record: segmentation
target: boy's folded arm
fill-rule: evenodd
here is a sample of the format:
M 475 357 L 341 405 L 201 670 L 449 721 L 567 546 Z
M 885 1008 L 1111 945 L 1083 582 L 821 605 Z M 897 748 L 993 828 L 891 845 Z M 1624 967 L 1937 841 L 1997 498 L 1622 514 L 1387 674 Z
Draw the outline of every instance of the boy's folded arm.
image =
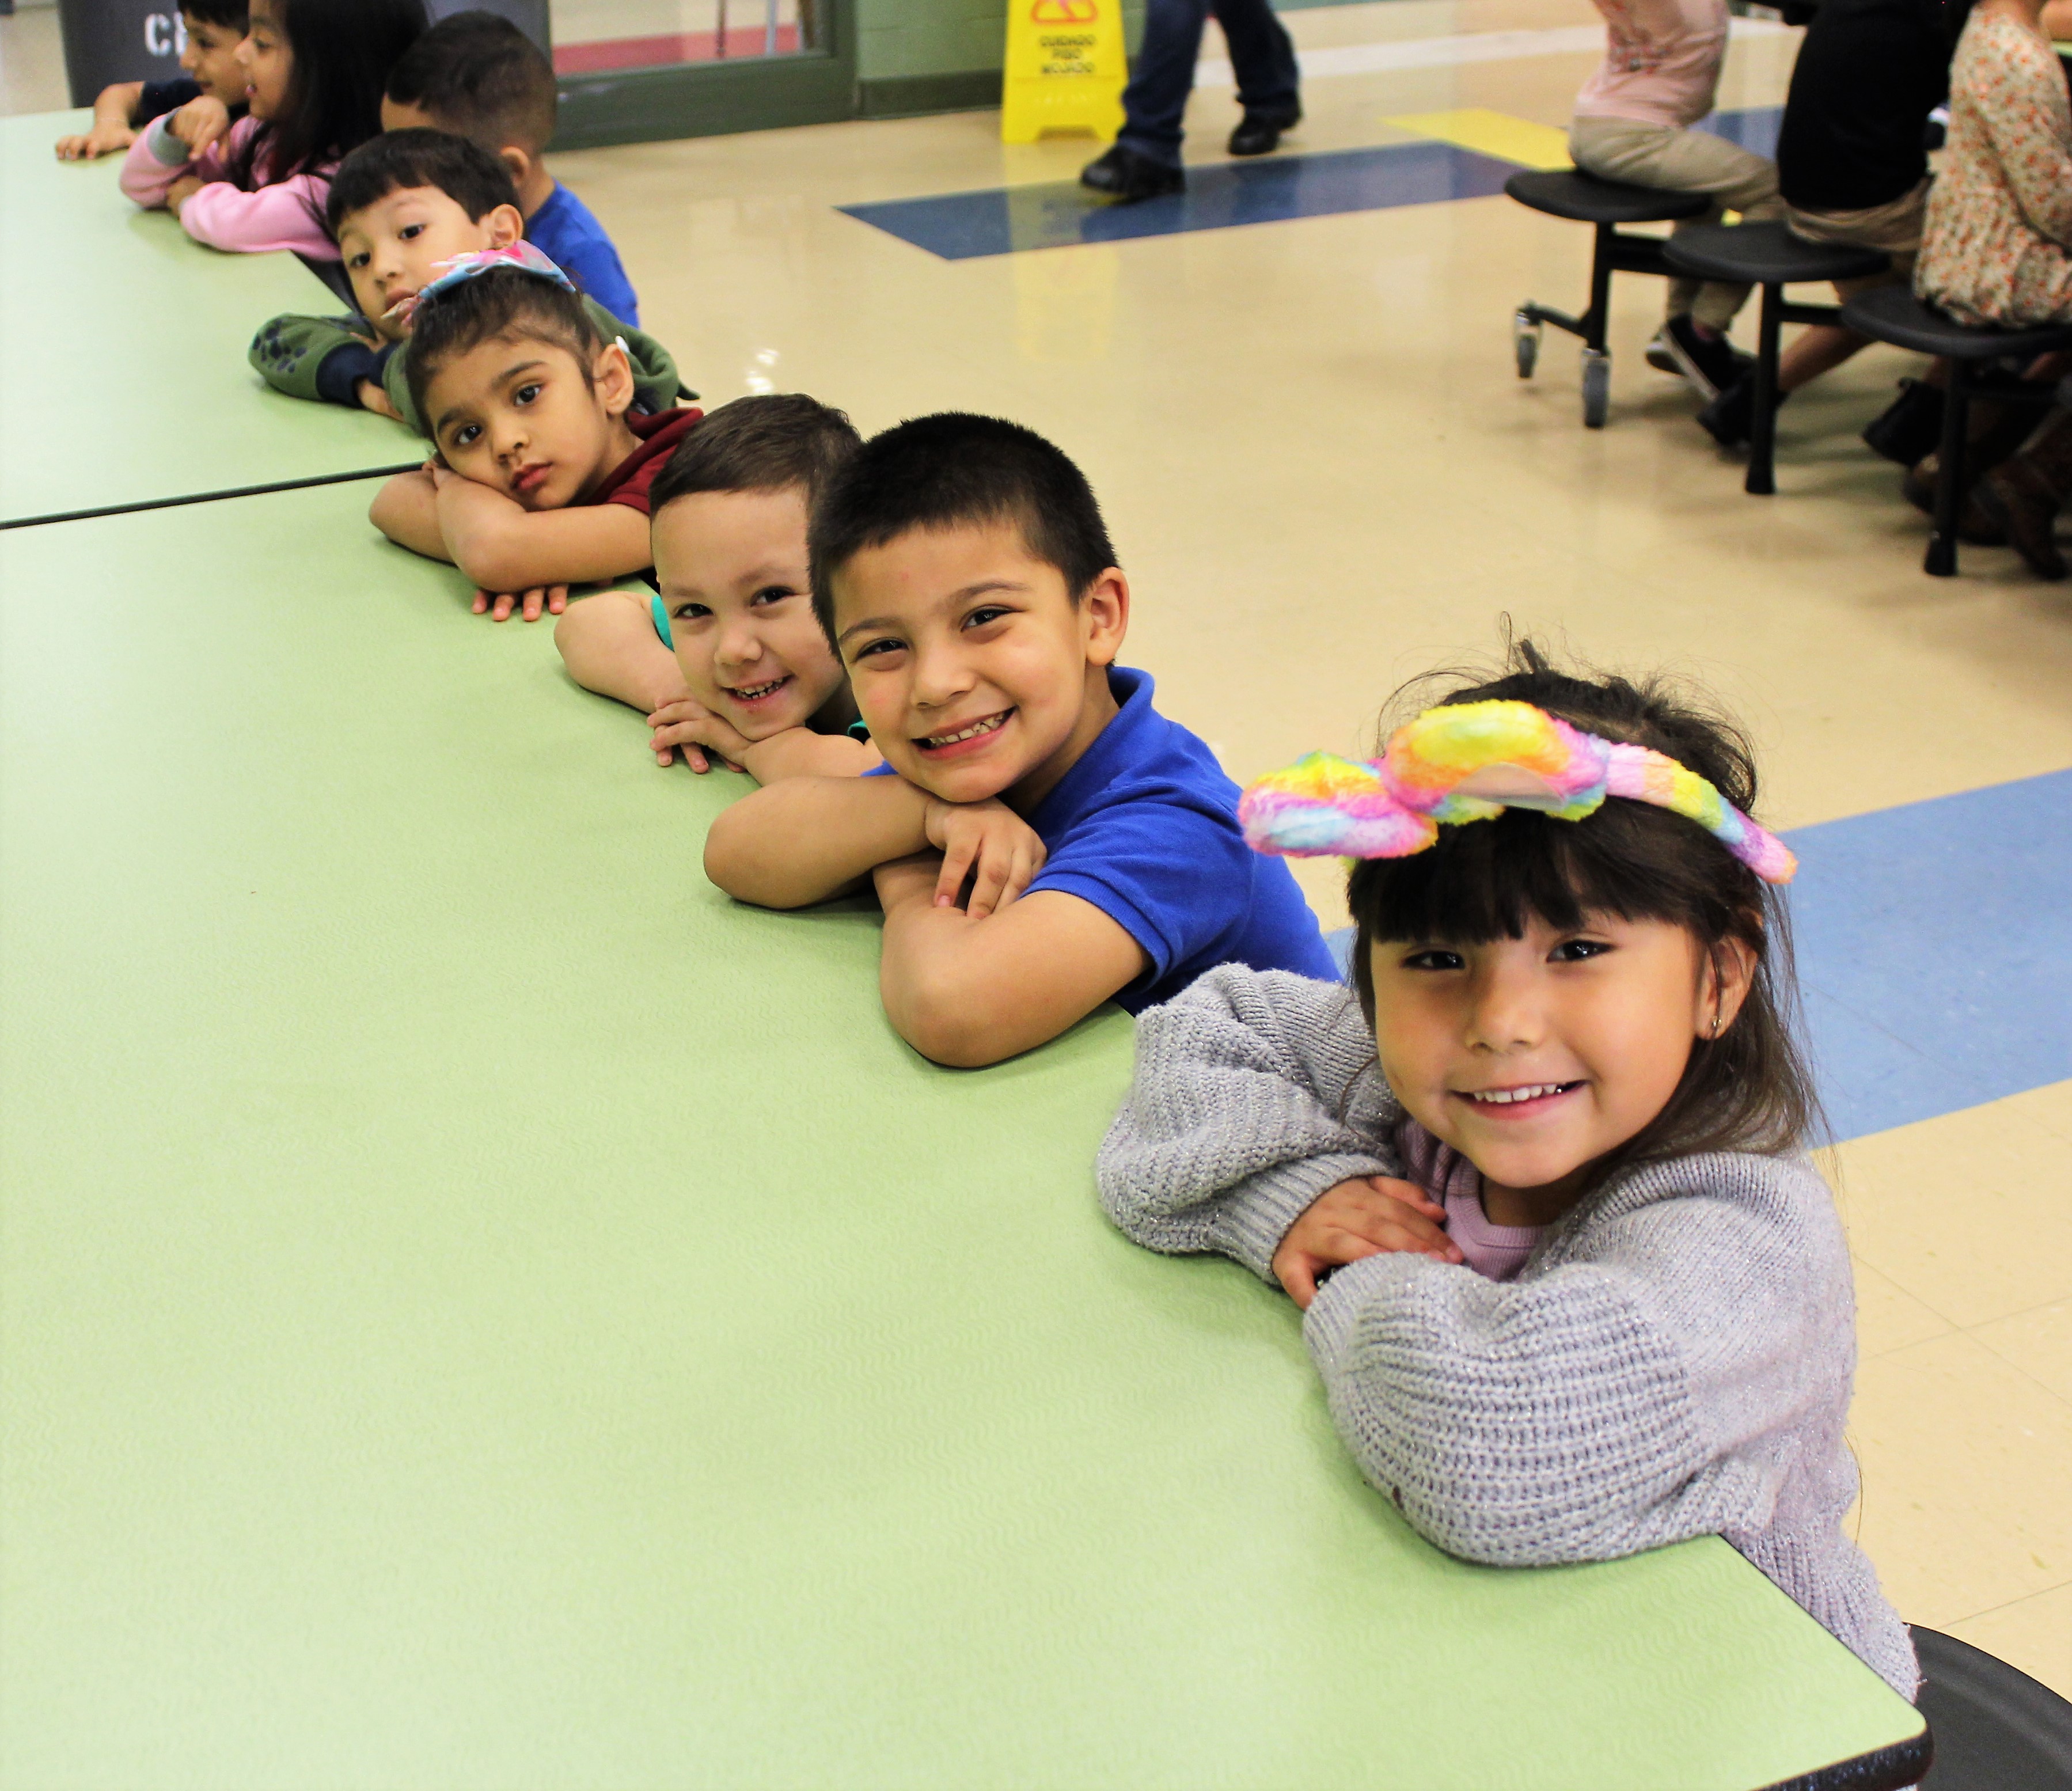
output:
M 368 339 L 365 323 L 356 318 L 290 314 L 272 318 L 255 336 L 247 354 L 250 364 L 273 388 L 295 397 L 356 405 L 347 377 L 379 377 L 383 355 Z
M 1337 1271 L 1310 1306 L 1304 1329 L 1339 1429 L 1369 1480 L 1393 1497 L 1420 1531 L 1450 1553 L 1497 1566 L 1606 1559 L 1703 1534 L 1758 1529 L 1768 1524 L 1790 1452 L 1751 1444 L 1787 1430 L 1832 1394 L 1819 1328 L 1836 1298 L 1847 1303 L 1846 1267 L 1805 1233 L 1727 1202 L 1693 1195 L 1656 1202 L 1619 1220 L 1598 1259 L 1566 1263 L 1534 1280 L 1506 1285 L 1410 1254 L 1376 1255 Z
M 437 480 L 438 516 L 446 552 L 456 565 L 481 589 L 495 592 L 525 590 L 544 585 L 606 581 L 640 571 L 652 564 L 648 518 L 628 505 L 609 503 L 529 512 L 501 492 L 457 476 L 445 475 Z
M 879 865 L 925 850 L 927 795 L 897 777 L 792 776 L 758 789 L 722 811 L 708 832 L 704 857 L 705 873 L 717 886 L 738 899 L 771 908 L 793 909 L 825 901 L 850 890 Z
M 1273 1251 L 1303 1210 L 1329 1188 L 1360 1175 L 1400 1173 L 1386 1137 L 1396 1110 L 1375 1070 L 1372 1036 L 1350 995 L 1341 986 L 1230 963 L 1209 971 L 1175 999 L 1139 1016 L 1133 1089 L 1102 1145 L 1096 1164 L 1100 1198 L 1112 1222 L 1141 1245 L 1172 1254 L 1214 1251 L 1230 1255 L 1271 1283 Z
M 981 918 L 935 902 L 939 862 L 931 855 L 882 869 L 876 881 L 886 913 L 880 987 L 887 1013 L 903 1038 L 933 1061 L 959 1067 L 982 1066 L 1018 1054 L 1056 1037 L 1143 974 L 1149 960 L 1141 946 L 1120 924 L 1084 898 L 1059 890 L 1035 891 Z

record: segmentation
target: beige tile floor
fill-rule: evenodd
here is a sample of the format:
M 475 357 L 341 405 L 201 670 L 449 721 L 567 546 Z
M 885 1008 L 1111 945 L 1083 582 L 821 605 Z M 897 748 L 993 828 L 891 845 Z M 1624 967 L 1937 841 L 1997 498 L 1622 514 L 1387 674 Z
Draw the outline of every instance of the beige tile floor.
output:
M 806 389 L 846 406 L 865 427 L 952 405 L 1013 414 L 1052 434 L 1083 460 L 1103 495 L 1138 598 L 1133 655 L 1159 676 L 1162 700 L 1244 777 L 1313 746 L 1357 747 L 1400 680 L 1490 650 L 1503 617 L 1599 661 L 1680 668 L 1721 692 L 1753 724 L 1768 755 L 1770 817 L 1797 825 L 2072 766 L 2072 594 L 2027 581 L 2007 553 L 1969 549 L 1959 580 L 1922 576 L 1922 523 L 1896 495 L 1894 474 L 1854 440 L 1910 359 L 1876 349 L 1783 412 L 1778 497 L 1758 501 L 1692 421 L 1692 400 L 1640 359 L 1660 301 L 1650 281 L 1622 281 L 1615 304 L 1613 425 L 1597 434 L 1578 426 L 1573 350 L 1551 337 L 1536 382 L 1511 374 L 1507 317 L 1519 300 L 1581 301 L 1585 233 L 1494 199 L 952 264 L 836 212 L 841 203 L 1069 177 L 1090 151 L 1083 142 L 1003 149 L 992 115 L 976 113 L 623 147 L 556 158 L 555 167 L 614 230 L 643 300 L 644 318 L 713 402 L 755 389 Z M 1836 1181 L 1860 1262 L 1862 1360 L 1852 1435 L 1865 1475 L 1860 1533 L 1904 1614 L 1971 1639 L 2072 1694 L 2072 1085 L 2059 1085 L 1841 1146 Z M 1312 80 L 1299 146 L 1310 150 L 1395 141 L 1390 117 L 1473 106 L 1559 125 L 1593 57 L 1575 52 Z M 1306 47 L 1589 23 L 1587 0 L 1394 0 L 1289 17 Z M 10 110 L 59 105 L 46 13 L 0 21 L 0 64 Z M 1795 39 L 1782 33 L 1736 43 L 1720 92 L 1724 105 L 1780 101 Z M 1234 113 L 1227 90 L 1196 96 L 1190 155 L 1214 160 Z M 1334 920 L 1338 898 L 1323 874 L 1308 885 Z

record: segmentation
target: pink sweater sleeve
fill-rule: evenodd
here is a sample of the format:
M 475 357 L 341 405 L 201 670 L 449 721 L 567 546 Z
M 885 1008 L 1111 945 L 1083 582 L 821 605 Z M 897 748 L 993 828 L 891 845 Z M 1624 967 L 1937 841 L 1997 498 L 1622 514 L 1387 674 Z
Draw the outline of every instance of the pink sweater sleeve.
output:
M 249 117 L 234 125 L 229 136 L 191 161 L 166 162 L 161 154 L 179 146 L 154 126 L 138 136 L 125 158 L 120 180 L 123 190 L 134 201 L 147 207 L 162 207 L 172 185 L 186 176 L 197 176 L 207 183 L 181 207 L 181 225 L 196 240 L 223 251 L 295 250 L 318 259 L 337 259 L 338 252 L 320 222 L 331 170 L 306 173 L 247 192 L 224 177 L 229 159 L 258 128 Z
M 168 191 L 178 180 L 191 175 L 206 179 L 221 175 L 224 164 L 213 144 L 199 158 L 189 159 L 184 154 L 185 146 L 155 123 L 138 133 L 126 154 L 118 179 L 123 193 L 145 209 L 163 207 Z M 179 158 L 166 162 L 158 153 L 162 148 Z
M 191 195 L 182 208 L 181 224 L 194 239 L 217 249 L 247 252 L 285 250 L 299 252 L 316 259 L 336 260 L 339 253 L 320 223 L 330 181 L 327 171 L 300 175 L 248 194 L 228 181 L 213 181 Z

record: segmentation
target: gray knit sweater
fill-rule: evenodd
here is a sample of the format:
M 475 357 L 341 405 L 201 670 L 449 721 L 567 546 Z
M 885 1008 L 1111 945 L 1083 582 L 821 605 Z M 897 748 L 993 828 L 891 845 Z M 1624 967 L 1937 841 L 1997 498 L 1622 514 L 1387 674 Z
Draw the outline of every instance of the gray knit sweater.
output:
M 1827 1185 L 1806 1162 L 1737 1152 L 1679 1158 L 1617 1179 L 1552 1226 L 1511 1284 L 1413 1254 L 1381 1254 L 1335 1271 L 1309 1308 L 1303 1328 L 1338 1428 L 1363 1472 L 1436 1546 L 1476 1563 L 1519 1567 L 1615 1558 L 1700 1534 L 1719 1534 L 1903 1694 L 1914 1696 L 1918 1671 L 1906 1630 L 1880 1593 L 1873 1569 L 1841 1527 L 1857 1478 L 1843 1436 L 1855 1358 L 1852 1281 L 1844 1240 Z M 1388 1139 L 1401 1111 L 1376 1072 L 1372 1037 L 1348 992 L 1338 986 L 1231 965 L 1213 971 L 1177 999 L 1139 1017 L 1135 1084 L 1099 1156 L 1100 1195 L 1114 1223 L 1141 1244 L 1166 1252 L 1221 1251 L 1272 1282 L 1271 1255 L 1301 1211 L 1329 1186 L 1363 1174 L 1402 1173 Z

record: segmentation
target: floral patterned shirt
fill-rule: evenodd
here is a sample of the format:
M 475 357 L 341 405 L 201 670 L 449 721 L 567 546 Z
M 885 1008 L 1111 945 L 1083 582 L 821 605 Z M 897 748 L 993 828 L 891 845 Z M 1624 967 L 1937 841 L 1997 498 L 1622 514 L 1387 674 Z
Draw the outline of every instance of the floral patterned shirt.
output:
M 1929 201 L 1914 290 L 1963 324 L 2013 326 L 2072 320 L 2072 105 L 2057 57 L 2041 37 L 2002 13 L 1974 10 L 1963 32 L 1952 65 L 1947 153 Z

